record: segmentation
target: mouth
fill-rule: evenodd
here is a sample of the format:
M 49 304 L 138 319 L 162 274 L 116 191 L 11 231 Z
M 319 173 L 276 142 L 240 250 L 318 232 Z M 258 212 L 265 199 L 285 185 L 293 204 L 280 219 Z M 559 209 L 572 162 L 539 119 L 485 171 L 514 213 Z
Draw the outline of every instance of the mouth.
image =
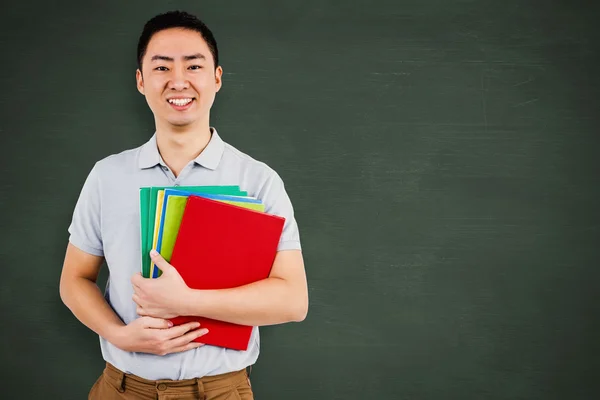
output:
M 172 99 L 168 99 L 167 101 L 175 110 L 179 111 L 183 111 L 188 109 L 191 107 L 195 100 L 195 98 L 176 98 Z

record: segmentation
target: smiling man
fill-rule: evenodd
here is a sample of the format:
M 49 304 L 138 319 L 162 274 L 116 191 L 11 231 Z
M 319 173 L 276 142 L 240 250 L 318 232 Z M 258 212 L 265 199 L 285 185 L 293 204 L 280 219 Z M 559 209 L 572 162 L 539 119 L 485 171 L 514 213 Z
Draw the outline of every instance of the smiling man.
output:
M 154 115 L 156 131 L 145 144 L 107 157 L 95 163 L 83 186 L 68 230 L 70 234 L 60 281 L 60 294 L 64 303 L 82 323 L 99 335 L 101 348 L 106 367 L 90 391 L 89 399 L 253 399 L 247 370 L 259 357 L 259 326 L 304 320 L 308 307 L 307 285 L 298 229 L 292 205 L 279 175 L 267 165 L 243 153 L 224 141 L 210 124 L 210 111 L 217 92 L 221 89 L 223 70 L 219 64 L 217 44 L 210 30 L 198 18 L 183 12 L 171 12 L 157 16 L 146 23 L 138 43 L 137 89 L 145 98 Z M 285 223 L 270 276 L 255 283 L 231 289 L 203 291 L 190 289 L 175 269 L 158 254 L 150 255 L 164 273 L 157 279 L 145 279 L 140 274 L 139 188 L 146 186 L 173 186 L 235 185 L 262 200 L 266 212 L 284 217 Z M 248 350 L 240 351 L 205 345 L 192 341 L 207 332 L 194 323 L 172 327 L 166 319 L 179 315 L 194 315 L 254 326 Z M 103 260 L 109 268 L 109 278 L 104 296 L 96 283 Z

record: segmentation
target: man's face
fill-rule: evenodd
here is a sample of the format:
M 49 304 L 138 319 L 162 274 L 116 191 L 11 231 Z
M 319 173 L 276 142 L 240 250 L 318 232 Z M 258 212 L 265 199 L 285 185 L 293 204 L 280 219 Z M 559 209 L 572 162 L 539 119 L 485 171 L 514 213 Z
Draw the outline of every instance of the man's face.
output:
M 173 126 L 183 127 L 191 125 L 198 121 L 209 120 L 209 112 L 217 92 L 221 86 L 222 67 L 214 69 L 214 61 L 207 44 L 198 32 L 177 28 L 173 28 L 158 32 L 152 36 L 142 61 L 142 71 L 136 70 L 137 89 L 146 97 L 147 102 L 155 117 L 157 125 L 169 124 Z

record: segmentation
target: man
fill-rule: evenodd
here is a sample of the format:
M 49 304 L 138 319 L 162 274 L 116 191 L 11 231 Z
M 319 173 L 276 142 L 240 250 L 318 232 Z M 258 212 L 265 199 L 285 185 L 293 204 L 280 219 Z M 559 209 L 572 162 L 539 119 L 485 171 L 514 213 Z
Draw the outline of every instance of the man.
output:
M 183 12 L 170 12 L 155 17 L 146 23 L 138 43 L 137 89 L 145 98 L 154 115 L 156 131 L 150 140 L 140 147 L 109 156 L 95 163 L 83 186 L 69 228 L 70 235 L 60 282 L 60 294 L 64 303 L 82 323 L 98 334 L 106 367 L 90 391 L 89 399 L 171 399 L 254 398 L 246 369 L 257 360 L 259 352 L 259 326 L 301 321 L 306 317 L 308 305 L 307 286 L 298 230 L 290 200 L 279 175 L 269 167 L 224 142 L 209 122 L 210 110 L 216 94 L 222 86 L 222 68 L 218 63 L 217 44 L 210 30 L 198 18 Z M 146 279 L 140 275 L 139 187 L 147 186 L 237 185 L 263 201 L 266 212 L 287 218 L 269 279 L 232 289 L 204 291 L 187 288 L 179 273 L 159 255 L 153 254 L 152 259 L 164 273 L 157 279 Z M 239 351 L 195 343 L 194 339 L 207 332 L 193 323 L 171 327 L 167 319 L 178 315 L 194 315 L 254 326 L 248 350 Z M 109 267 L 109 279 L 104 297 L 95 282 L 104 259 Z

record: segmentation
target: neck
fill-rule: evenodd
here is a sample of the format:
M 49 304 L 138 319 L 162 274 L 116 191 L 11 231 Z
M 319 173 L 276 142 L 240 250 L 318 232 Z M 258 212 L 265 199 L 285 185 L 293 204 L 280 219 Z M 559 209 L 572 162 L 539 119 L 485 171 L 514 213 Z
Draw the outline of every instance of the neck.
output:
M 209 121 L 206 119 L 190 125 L 182 126 L 174 126 L 165 121 L 156 121 L 156 132 L 157 146 L 162 158 L 177 177 L 182 169 L 191 161 L 198 157 L 201 152 L 205 149 L 211 139 L 211 135 Z

